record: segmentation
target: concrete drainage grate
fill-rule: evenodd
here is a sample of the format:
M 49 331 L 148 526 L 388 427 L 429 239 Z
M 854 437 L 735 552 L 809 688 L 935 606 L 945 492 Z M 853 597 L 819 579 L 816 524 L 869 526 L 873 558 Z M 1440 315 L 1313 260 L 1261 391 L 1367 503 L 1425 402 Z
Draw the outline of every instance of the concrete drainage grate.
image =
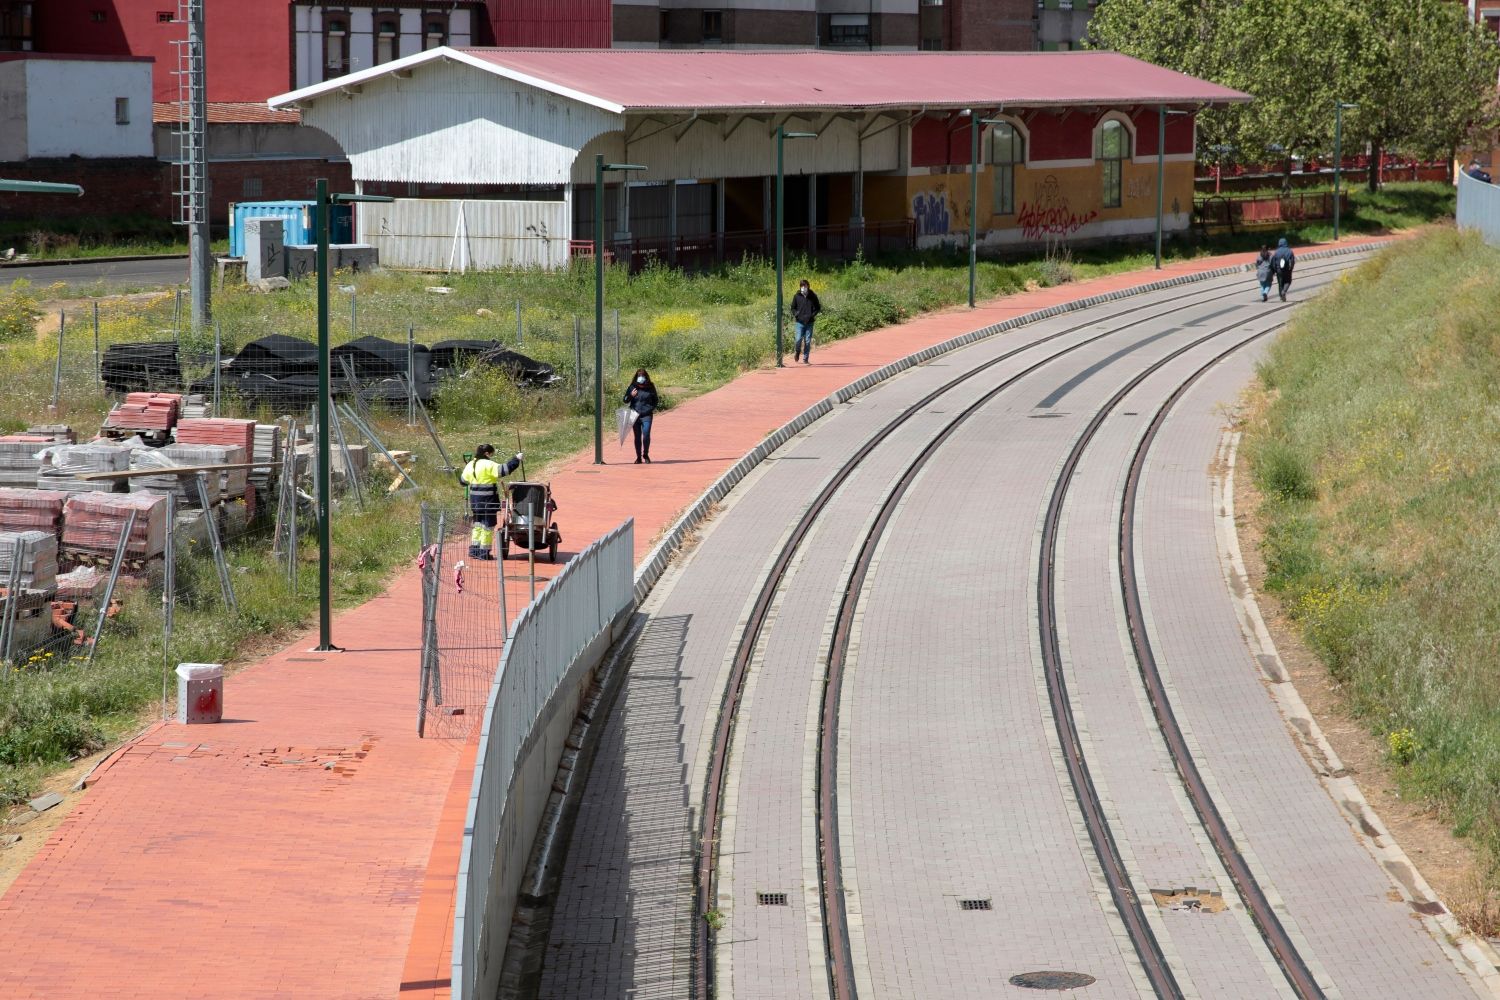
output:
M 788 906 L 788 894 L 783 892 L 757 892 L 757 904 L 763 906 Z
M 966 911 L 989 911 L 993 909 L 992 902 L 988 897 L 981 899 L 960 899 L 959 902 L 960 909 Z
M 1014 986 L 1031 989 L 1060 991 L 1076 989 L 1092 985 L 1096 978 L 1083 973 L 1064 971 L 1036 971 L 1018 974 L 1010 977 L 1009 983 Z

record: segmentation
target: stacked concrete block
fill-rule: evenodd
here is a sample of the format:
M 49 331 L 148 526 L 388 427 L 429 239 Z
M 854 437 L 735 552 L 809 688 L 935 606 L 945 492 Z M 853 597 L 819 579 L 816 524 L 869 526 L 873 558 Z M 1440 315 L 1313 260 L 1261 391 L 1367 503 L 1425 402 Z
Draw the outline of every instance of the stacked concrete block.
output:
M 40 489 L 69 493 L 90 492 L 120 492 L 126 490 L 125 479 L 107 479 L 83 480 L 78 476 L 88 473 L 111 471 L 127 471 L 130 467 L 132 449 L 125 445 L 96 442 L 86 444 L 53 446 L 45 451 L 44 464 L 37 474 L 35 484 Z
M 65 555 L 112 556 L 131 511 L 135 512 L 135 522 L 126 546 L 126 558 L 152 559 L 163 552 L 166 532 L 166 497 L 151 493 L 126 494 L 77 494 L 69 498 L 64 508 L 63 550 Z
M 0 486 L 17 486 L 26 487 L 33 486 L 42 463 L 37 454 L 54 442 L 49 437 L 27 434 L 0 435 Z
M 0 488 L 0 531 L 13 532 L 39 530 L 56 536 L 61 530 L 63 507 L 67 494 L 46 490 L 15 488 Z
M 246 450 L 238 446 L 176 444 L 159 449 L 140 451 L 135 458 L 135 469 L 162 469 L 162 474 L 133 477 L 129 482 L 132 493 L 164 494 L 175 491 L 181 506 L 200 507 L 196 475 L 172 473 L 169 469 L 213 465 L 242 464 L 246 463 Z M 223 500 L 243 497 L 248 483 L 247 469 L 210 471 L 206 473 L 209 503 L 214 504 Z
M 171 430 L 178 420 L 182 397 L 176 393 L 132 392 L 127 394 L 125 400 L 114 407 L 105 420 L 104 426 L 107 430 L 152 433 L 163 433 Z
M 19 532 L 0 532 L 0 586 L 8 585 L 16 556 L 20 552 L 21 568 L 17 585 L 20 589 L 49 592 L 55 591 L 57 586 L 57 573 L 58 541 L 56 535 L 49 532 L 32 530 Z

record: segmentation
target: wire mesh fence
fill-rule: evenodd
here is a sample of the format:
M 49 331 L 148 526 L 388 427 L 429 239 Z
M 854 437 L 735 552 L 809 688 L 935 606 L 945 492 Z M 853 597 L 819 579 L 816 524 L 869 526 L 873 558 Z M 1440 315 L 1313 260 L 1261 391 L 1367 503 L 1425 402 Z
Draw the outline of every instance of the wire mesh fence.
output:
M 498 545 L 490 560 L 471 555 L 474 520 L 466 507 L 459 504 L 423 504 L 421 508 L 422 650 L 419 667 L 418 734 L 427 738 L 466 739 L 481 725 L 485 706 L 512 620 L 545 585 L 546 579 L 537 575 L 538 552 L 513 550 L 508 558 L 500 557 Z

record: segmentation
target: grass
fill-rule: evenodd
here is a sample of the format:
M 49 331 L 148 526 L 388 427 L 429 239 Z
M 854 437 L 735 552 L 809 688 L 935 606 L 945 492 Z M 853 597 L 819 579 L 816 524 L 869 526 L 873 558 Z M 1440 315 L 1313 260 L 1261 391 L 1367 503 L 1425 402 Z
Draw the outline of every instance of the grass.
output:
M 37 260 L 47 260 L 129 255 L 187 253 L 186 229 L 159 217 L 139 214 L 120 215 L 14 219 L 0 220 L 0 254 L 10 247 Z M 227 252 L 227 240 L 213 244 L 216 252 Z
M 592 429 L 592 392 L 575 392 L 573 318 L 582 316 L 586 346 L 592 332 L 593 276 L 590 268 L 556 272 L 525 271 L 440 277 L 389 272 L 337 278 L 336 287 L 353 288 L 357 319 L 351 318 L 351 293 L 333 292 L 333 343 L 370 333 L 403 340 L 410 326 L 421 343 L 454 338 L 516 340 L 516 302 L 522 303 L 522 351 L 557 366 L 569 381 L 546 391 L 522 390 L 491 370 L 474 370 L 441 386 L 431 408 L 440 436 L 453 459 L 487 439 L 506 451 L 519 432 L 533 469 L 585 448 Z M 658 267 L 632 276 L 617 268 L 607 272 L 606 303 L 619 313 L 621 371 L 614 370 L 614 316 L 607 316 L 605 394 L 611 410 L 634 368 L 650 368 L 667 408 L 712 389 L 774 357 L 774 269 L 764 261 L 750 260 L 695 277 Z M 163 665 L 158 598 L 147 588 L 130 593 L 89 668 L 73 662 L 29 664 L 0 683 L 0 801 L 23 798 L 49 770 L 121 736 L 160 695 Z M 311 582 L 317 553 L 304 544 L 303 589 L 290 594 L 259 536 L 232 548 L 240 615 L 223 615 L 204 559 L 189 556 L 178 572 L 195 598 L 178 611 L 171 661 L 231 662 L 284 640 L 316 615 Z M 95 383 L 91 312 L 67 321 L 57 410 L 50 414 L 57 349 L 51 318 L 45 335 L 35 335 L 36 302 L 48 292 L 17 284 L 0 297 L 0 434 L 44 420 L 68 421 L 85 438 L 97 429 L 111 402 Z M 787 277 L 810 276 L 826 307 L 817 334 L 824 343 L 966 301 L 968 261 L 958 253 L 915 253 L 838 265 L 794 259 Z M 363 514 L 346 502 L 335 516 L 334 586 L 337 603 L 350 606 L 377 594 L 388 576 L 415 556 L 418 511 L 410 498 L 380 501 Z M 977 292 L 983 299 L 1041 285 L 1150 266 L 1151 251 L 1138 245 L 1055 253 L 1046 258 L 980 262 Z M 269 332 L 312 337 L 316 321 L 315 286 L 304 281 L 284 292 L 264 296 L 236 287 L 214 297 L 226 353 Z M 100 344 L 174 338 L 173 299 L 166 296 L 101 303 Z M 385 412 L 376 419 L 384 443 L 418 455 L 416 476 L 431 501 L 455 503 L 460 494 L 425 435 L 404 426 L 404 414 Z M 203 356 L 190 374 L 199 378 L 210 368 L 212 336 L 181 332 L 183 351 Z M 1223 244 L 1173 244 L 1170 258 L 1219 252 Z M 247 413 L 231 399 L 225 413 L 271 419 L 276 413 Z M 453 291 L 439 296 L 426 290 L 441 281 Z
M 1500 252 L 1447 228 L 1385 252 L 1301 310 L 1261 366 L 1260 378 L 1271 402 L 1246 437 L 1252 468 L 1263 491 L 1267 579 L 1354 709 L 1384 745 L 1404 795 L 1426 798 L 1458 833 L 1482 845 L 1492 886 L 1500 872 L 1500 683 L 1493 668 L 1500 645 L 1500 532 L 1500 336 L 1493 319 L 1500 311 Z

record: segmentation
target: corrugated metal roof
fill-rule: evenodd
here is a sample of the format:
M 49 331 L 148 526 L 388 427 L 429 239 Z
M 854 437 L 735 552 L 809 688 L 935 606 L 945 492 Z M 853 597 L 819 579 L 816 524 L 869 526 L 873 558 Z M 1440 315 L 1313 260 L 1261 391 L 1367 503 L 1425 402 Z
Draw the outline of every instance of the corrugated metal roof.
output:
M 261 103 L 249 102 L 212 102 L 207 105 L 208 124 L 300 124 L 301 114 L 296 110 L 274 110 Z M 182 111 L 181 102 L 157 102 L 153 104 L 153 124 L 175 124 L 185 117 Z
M 433 59 L 448 58 L 611 111 L 761 111 L 827 109 L 1040 107 L 1148 104 L 1228 104 L 1251 100 L 1248 94 L 1112 52 L 882 52 L 670 50 L 569 50 L 467 48 L 433 50 L 271 99 L 273 108 L 312 99 L 391 72 L 404 72 Z

